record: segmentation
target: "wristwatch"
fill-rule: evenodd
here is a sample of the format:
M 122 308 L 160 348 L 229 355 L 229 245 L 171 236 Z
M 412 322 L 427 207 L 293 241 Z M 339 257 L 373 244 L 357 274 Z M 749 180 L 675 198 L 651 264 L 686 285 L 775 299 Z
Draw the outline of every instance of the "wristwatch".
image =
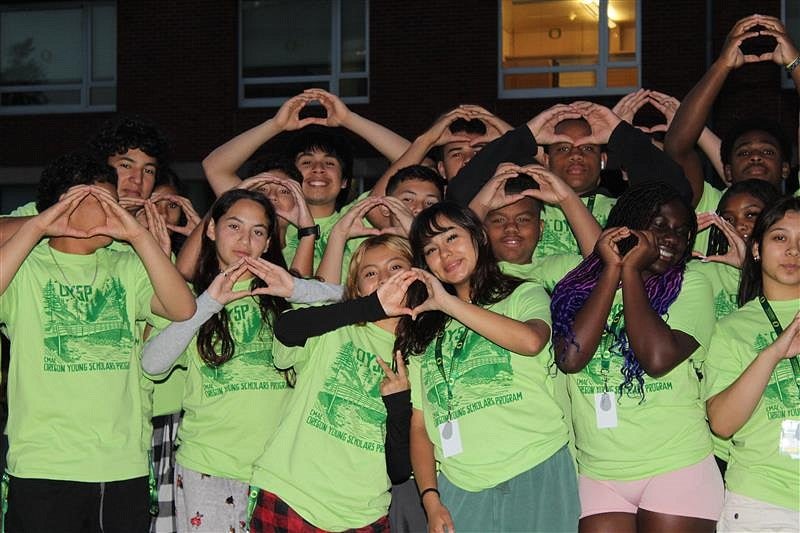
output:
M 299 239 L 308 236 L 313 236 L 318 240 L 320 236 L 320 227 L 317 223 L 317 225 L 301 228 L 299 228 L 297 234 Z

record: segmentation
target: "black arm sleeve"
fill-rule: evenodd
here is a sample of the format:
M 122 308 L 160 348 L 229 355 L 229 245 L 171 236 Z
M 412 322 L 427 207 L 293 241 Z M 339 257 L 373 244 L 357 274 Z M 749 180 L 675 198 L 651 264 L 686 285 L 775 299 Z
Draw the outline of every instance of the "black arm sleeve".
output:
M 410 424 L 412 412 L 410 397 L 410 390 L 406 390 L 382 397 L 387 413 L 385 451 L 385 455 L 387 472 L 392 484 L 396 485 L 404 482 L 410 478 L 412 471 L 410 457 Z
M 386 315 L 375 292 L 368 296 L 324 306 L 312 307 L 286 311 L 277 318 L 274 328 L 274 335 L 284 346 L 304 346 L 308 338 L 318 336 L 344 326 L 364 322 L 371 322 L 386 318 Z
M 652 144 L 648 136 L 623 120 L 614 130 L 610 136 L 607 148 L 610 157 L 614 157 L 628 173 L 629 184 L 632 186 L 657 181 L 668 183 L 691 202 L 692 196 L 692 189 L 681 167 L 664 152 Z
M 466 207 L 479 191 L 494 174 L 496 167 L 503 162 L 511 162 L 522 166 L 534 162 L 538 147 L 536 141 L 526 124 L 507 133 L 484 146 L 458 173 L 448 185 L 446 192 L 447 199 Z

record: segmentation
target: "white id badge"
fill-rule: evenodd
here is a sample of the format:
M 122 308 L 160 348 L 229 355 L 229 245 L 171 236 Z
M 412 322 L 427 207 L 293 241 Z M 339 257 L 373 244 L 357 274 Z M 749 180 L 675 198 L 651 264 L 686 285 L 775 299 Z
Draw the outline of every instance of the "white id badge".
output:
M 459 454 L 463 451 L 458 420 L 448 420 L 438 426 L 444 458 L 449 457 Z
M 595 406 L 597 427 L 600 429 L 613 428 L 618 426 L 616 399 L 614 392 L 595 393 Z
M 781 430 L 779 447 L 781 455 L 787 455 L 791 458 L 796 460 L 800 459 L 800 420 L 783 420 L 781 426 Z

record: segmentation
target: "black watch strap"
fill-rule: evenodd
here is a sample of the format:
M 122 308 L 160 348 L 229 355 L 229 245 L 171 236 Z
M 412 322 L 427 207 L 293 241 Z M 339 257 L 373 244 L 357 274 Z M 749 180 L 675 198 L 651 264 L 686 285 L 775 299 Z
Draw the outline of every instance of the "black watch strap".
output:
M 317 225 L 301 228 L 299 228 L 297 234 L 299 239 L 311 235 L 318 239 L 320 236 L 320 227 L 317 223 Z

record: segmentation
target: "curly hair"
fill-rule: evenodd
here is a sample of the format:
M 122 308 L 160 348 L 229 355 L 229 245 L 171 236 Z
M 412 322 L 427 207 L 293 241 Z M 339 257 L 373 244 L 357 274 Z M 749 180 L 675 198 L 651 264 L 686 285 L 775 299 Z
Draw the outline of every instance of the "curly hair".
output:
M 165 136 L 155 123 L 144 118 L 133 116 L 123 116 L 107 121 L 89 142 L 89 149 L 98 157 L 104 160 L 118 154 L 123 154 L 129 150 L 139 149 L 151 157 L 156 159 L 158 168 L 167 166 L 169 158 L 169 144 Z
M 104 162 L 99 160 L 87 152 L 73 152 L 58 157 L 46 166 L 41 174 L 37 189 L 36 207 L 39 212 L 46 210 L 57 202 L 60 196 L 73 186 L 100 183 L 109 183 L 116 188 L 117 182 L 117 176 L 115 170 Z

